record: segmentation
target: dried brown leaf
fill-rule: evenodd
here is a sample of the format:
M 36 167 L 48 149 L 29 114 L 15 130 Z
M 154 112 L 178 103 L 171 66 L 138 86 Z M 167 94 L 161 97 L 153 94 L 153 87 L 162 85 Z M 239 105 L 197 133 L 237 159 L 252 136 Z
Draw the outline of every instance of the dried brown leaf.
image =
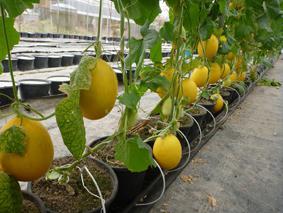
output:
M 208 202 L 211 207 L 216 207 L 217 205 L 217 201 L 210 193 L 208 196 Z
M 192 183 L 193 179 L 193 177 L 189 175 L 181 175 L 180 178 L 182 181 L 188 183 L 186 182 L 191 183 Z

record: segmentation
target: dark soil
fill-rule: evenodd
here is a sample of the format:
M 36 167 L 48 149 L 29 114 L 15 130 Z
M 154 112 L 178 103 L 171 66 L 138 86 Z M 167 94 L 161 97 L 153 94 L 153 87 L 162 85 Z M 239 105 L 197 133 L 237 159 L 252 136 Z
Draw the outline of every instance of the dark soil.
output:
M 202 114 L 205 114 L 207 112 L 205 110 L 200 107 L 195 107 L 191 108 L 188 110 L 191 115 L 194 116 Z
M 214 105 L 215 102 L 212 100 L 210 100 L 203 98 L 199 101 L 199 104 L 210 105 Z
M 181 127 L 192 126 L 193 121 L 192 118 L 186 115 L 182 117 L 179 121 L 181 125 Z
M 39 196 L 44 202 L 46 207 L 55 212 L 62 213 L 79 213 L 91 210 L 97 208 L 101 207 L 101 203 L 99 199 L 89 194 L 83 186 L 82 183 L 79 170 L 75 169 L 70 176 L 69 182 L 66 184 L 60 184 L 56 181 L 46 181 L 45 179 L 41 179 L 33 183 L 32 192 Z M 104 199 L 107 200 L 111 195 L 113 187 L 111 180 L 110 175 L 102 169 L 98 167 L 92 159 L 86 159 L 78 165 L 82 168 L 85 164 L 89 170 L 94 177 L 102 193 Z M 94 194 L 99 195 L 93 182 L 89 176 L 85 171 L 83 173 L 85 186 Z M 66 157 L 54 161 L 52 165 L 56 166 L 71 163 L 74 159 L 71 157 Z
M 23 204 L 22 208 L 21 213 L 40 213 L 40 211 L 36 205 L 32 201 L 28 200 L 23 199 L 25 200 L 23 200 Z

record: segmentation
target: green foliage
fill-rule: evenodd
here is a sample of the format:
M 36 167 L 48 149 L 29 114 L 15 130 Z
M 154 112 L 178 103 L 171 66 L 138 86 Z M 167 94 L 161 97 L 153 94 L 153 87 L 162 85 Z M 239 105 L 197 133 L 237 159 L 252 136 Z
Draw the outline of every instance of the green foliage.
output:
M 173 31 L 174 27 L 172 23 L 168 22 L 167 23 L 166 21 L 160 30 L 160 34 L 162 38 L 169 42 L 169 41 L 173 41 L 174 34 Z
M 15 213 L 21 212 L 22 205 L 22 201 L 23 199 L 19 184 L 15 178 L 11 177 L 2 171 L 0 171 L 0 212 Z
M 144 54 L 146 49 L 150 49 L 151 57 L 154 62 L 159 62 L 162 60 L 161 43 L 161 39 L 158 32 L 156 30 L 148 29 L 149 26 L 146 23 L 145 28 L 140 29 L 143 35 L 143 38 L 141 39 L 130 38 L 128 45 L 130 50 L 130 55 L 129 53 L 125 60 L 127 68 L 128 67 L 130 67 L 130 63 L 134 63 L 138 64 L 141 56 L 145 57 L 144 56 Z
M 9 51 L 11 51 L 14 45 L 18 44 L 19 40 L 19 34 L 14 28 L 14 23 L 15 19 L 10 17 L 11 18 L 4 17 L 5 21 L 5 26 L 6 32 L 8 39 Z M 8 50 L 5 39 L 4 28 L 3 22 L 1 20 L 0 29 L 0 61 L 2 61 L 7 56 L 8 52 Z M 0 17 L 1 19 L 1 15 Z
M 25 10 L 29 8 L 31 9 L 33 6 L 33 4 L 38 3 L 41 1 L 39 0 L 1 0 L 0 3 L 4 8 L 10 17 L 14 17 L 14 18 L 22 14 Z
M 119 1 L 122 2 L 123 6 L 127 12 L 129 17 L 129 18 L 134 20 L 136 24 L 141 25 L 145 24 L 147 22 L 152 23 L 156 17 L 161 11 L 159 4 L 159 0 L 137 0 L 133 2 L 134 1 L 128 0 L 111 0 L 114 2 L 116 10 L 120 13 L 119 4 L 118 6 Z
M 118 97 L 118 101 L 119 100 L 121 104 L 123 104 L 128 108 L 132 109 L 136 109 L 138 102 L 139 102 L 142 95 L 139 91 L 137 87 L 135 86 L 131 86 L 128 91 L 123 93 L 123 94 Z
M 77 159 L 81 157 L 84 151 L 86 142 L 85 134 L 85 129 L 82 115 L 79 104 L 80 96 L 80 90 L 86 90 L 90 88 L 91 82 L 91 70 L 95 68 L 96 64 L 96 58 L 89 56 L 84 56 L 81 61 L 77 69 L 71 74 L 71 78 L 70 85 L 64 85 L 63 89 L 69 96 L 63 100 L 57 105 L 55 110 L 56 120 L 62 136 L 64 143 L 72 154 Z
M 274 87 L 278 88 L 281 87 L 281 83 L 278 81 L 274 79 L 263 78 L 257 82 L 257 85 L 260 86 L 265 86 Z
M 149 166 L 153 166 L 155 165 L 152 157 L 151 148 L 145 143 L 143 141 L 139 136 L 134 136 L 129 138 L 125 141 L 122 140 L 118 143 L 117 144 L 115 148 L 115 158 L 120 161 L 124 163 L 127 168 L 132 172 L 141 172 L 147 170 Z
M 15 153 L 20 155 L 24 155 L 25 151 L 25 142 L 26 136 L 22 128 L 17 126 L 13 126 L 11 127 L 0 134 L 0 152 L 11 153 Z

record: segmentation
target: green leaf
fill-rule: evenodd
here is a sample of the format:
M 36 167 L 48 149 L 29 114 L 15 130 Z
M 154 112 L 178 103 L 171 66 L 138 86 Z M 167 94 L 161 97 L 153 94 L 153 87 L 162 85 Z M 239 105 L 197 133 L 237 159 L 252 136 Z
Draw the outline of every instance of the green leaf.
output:
M 14 18 L 6 18 L 5 16 L 5 21 L 6 31 L 8 39 L 9 48 L 10 52 L 14 46 L 14 45 L 18 44 L 19 40 L 19 33 L 15 30 L 14 25 Z M 1 61 L 6 58 L 6 57 L 8 53 L 7 44 L 6 46 L 4 30 L 2 21 L 1 20 L 0 29 L 0 61 Z
M 151 148 L 145 143 L 142 140 L 139 136 L 135 136 L 131 138 L 130 138 L 126 141 L 119 141 L 116 146 L 115 149 L 115 158 L 120 161 L 124 163 L 127 168 L 132 172 L 141 172 L 147 170 L 149 166 L 154 166 L 155 164 L 152 157 Z
M 57 105 L 55 110 L 56 120 L 62 136 L 64 143 L 73 156 L 77 159 L 81 157 L 85 149 L 86 140 L 85 135 L 86 135 L 85 130 L 82 114 L 80 110 L 79 103 L 80 92 L 78 91 L 73 91 L 71 95 L 63 100 Z
M 218 0 L 218 2 L 219 8 L 221 13 L 225 13 L 226 12 L 227 4 L 227 0 Z
M 121 104 L 123 104 L 128 108 L 132 109 L 136 109 L 138 103 L 141 97 L 141 96 L 137 88 L 135 87 L 130 87 L 128 91 L 123 93 L 123 94 L 118 97 L 118 101 L 119 100 Z
M 141 69 L 140 74 L 141 79 L 146 80 L 146 79 L 150 79 L 158 75 L 160 75 L 160 70 L 155 67 L 151 66 L 145 66 Z
M 7 174 L 2 171 L 0 171 L 0 212 L 6 213 L 16 213 L 21 212 L 22 206 L 22 201 L 23 199 L 20 187 L 16 179 L 7 175 Z
M 277 88 L 281 87 L 281 83 L 278 81 L 274 79 L 263 78 L 264 79 L 260 79 L 262 80 L 258 81 L 257 85 L 260 86 L 278 87 Z
M 214 26 L 214 22 L 210 20 L 208 20 L 202 25 L 201 26 L 199 32 L 200 30 L 200 36 L 201 40 L 207 40 L 211 35 L 212 34 L 215 27 Z
M 39 0 L 1 0 L 0 2 L 3 6 L 6 11 L 8 12 L 10 18 L 11 17 L 16 17 L 22 14 L 25 10 L 29 8 L 33 8 L 33 4 L 35 3 L 39 3 L 41 1 Z
M 130 52 L 126 58 L 125 61 L 127 67 L 128 67 L 132 64 L 130 63 L 134 63 L 138 64 L 139 61 L 141 56 L 144 55 L 145 50 L 153 48 L 153 54 L 155 54 L 154 57 L 160 57 L 158 51 L 160 38 L 158 32 L 155 30 L 150 30 L 152 29 L 146 30 L 144 28 L 143 33 L 144 31 L 144 35 L 143 39 L 139 39 L 131 38 L 129 41 L 129 46 Z
M 90 88 L 91 82 L 91 71 L 95 68 L 96 64 L 96 58 L 89 56 L 84 56 L 81 61 L 79 65 L 71 75 L 70 85 L 63 85 L 60 89 L 67 93 L 68 97 L 61 101 L 56 107 L 55 112 L 56 120 L 62 136 L 64 143 L 73 156 L 77 159 L 81 157 L 85 149 L 86 140 L 86 136 L 84 124 L 82 115 L 79 104 L 80 96 L 80 90 L 86 90 Z
M 25 152 L 25 140 L 26 136 L 22 128 L 17 126 L 13 126 L 11 127 L 0 134 L 0 152 L 11 153 L 15 153 L 21 155 L 23 155 Z
M 127 12 L 128 12 L 129 18 L 134 20 L 136 24 L 141 25 L 142 25 L 146 22 L 152 23 L 156 17 L 161 11 L 159 4 L 159 0 L 135 0 L 134 2 L 131 0 L 122 0 L 122 3 Z M 118 5 L 118 0 L 111 0 L 114 2 L 116 10 L 120 12 Z
M 160 37 L 159 38 L 159 33 L 155 30 L 150 29 L 150 31 L 149 29 L 143 39 L 143 44 L 146 49 L 150 49 L 154 46 L 157 41 L 159 41 Z
M 74 90 L 87 90 L 90 88 L 91 82 L 91 70 L 95 69 L 96 63 L 96 58 L 95 58 L 91 56 L 83 56 L 79 65 L 75 71 L 71 74 L 71 79 L 70 84 Z
M 129 63 L 135 63 L 137 64 L 141 55 L 144 54 L 143 40 L 141 39 L 139 39 L 131 38 L 128 43 L 129 45 L 130 52 L 127 56 L 125 60 L 126 65 L 128 68 L 131 64 Z
M 173 41 L 174 36 L 173 29 L 174 31 L 174 27 L 173 24 L 169 22 L 165 22 L 161 29 L 160 30 L 160 36 L 167 41 Z
M 161 75 L 157 76 L 156 76 L 147 80 L 145 83 L 147 86 L 147 88 L 151 89 L 153 91 L 157 91 L 155 90 L 159 87 L 161 87 L 165 90 L 168 91 L 170 86 L 170 82 L 163 76 L 159 76 Z
M 156 42 L 152 47 L 150 50 L 150 59 L 154 62 L 161 62 L 162 60 L 162 43 L 161 39 L 157 39 L 159 40 L 157 41 Z

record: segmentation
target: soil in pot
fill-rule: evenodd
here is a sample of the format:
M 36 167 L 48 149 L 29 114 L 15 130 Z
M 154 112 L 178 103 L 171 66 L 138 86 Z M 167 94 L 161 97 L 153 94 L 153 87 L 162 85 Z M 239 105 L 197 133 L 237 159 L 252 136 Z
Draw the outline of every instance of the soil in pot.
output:
M 22 208 L 21 213 L 46 213 L 46 209 L 41 199 L 38 198 L 38 197 L 27 191 L 22 191 L 23 199 Z
M 23 204 L 22 208 L 21 213 L 40 213 L 40 211 L 36 205 L 37 204 L 35 204 L 29 200 L 23 200 Z
M 83 186 L 82 183 L 79 170 L 75 169 L 70 176 L 69 182 L 66 184 L 60 184 L 56 181 L 46 181 L 44 178 L 37 181 L 32 184 L 32 192 L 41 198 L 45 205 L 51 212 L 56 213 L 71 213 L 92 212 L 96 212 L 95 208 L 96 209 L 101 209 L 101 200 L 89 194 Z M 86 165 L 89 170 L 94 177 L 98 184 L 102 193 L 103 198 L 106 200 L 110 198 L 113 190 L 113 186 L 110 174 L 109 174 L 98 166 L 93 159 L 87 158 L 80 163 L 79 167 Z M 91 178 L 84 172 L 84 183 L 93 194 L 98 194 L 95 186 Z M 57 166 L 73 162 L 73 157 L 64 157 L 54 161 L 53 166 Z M 99 210 L 97 212 L 101 212 Z

